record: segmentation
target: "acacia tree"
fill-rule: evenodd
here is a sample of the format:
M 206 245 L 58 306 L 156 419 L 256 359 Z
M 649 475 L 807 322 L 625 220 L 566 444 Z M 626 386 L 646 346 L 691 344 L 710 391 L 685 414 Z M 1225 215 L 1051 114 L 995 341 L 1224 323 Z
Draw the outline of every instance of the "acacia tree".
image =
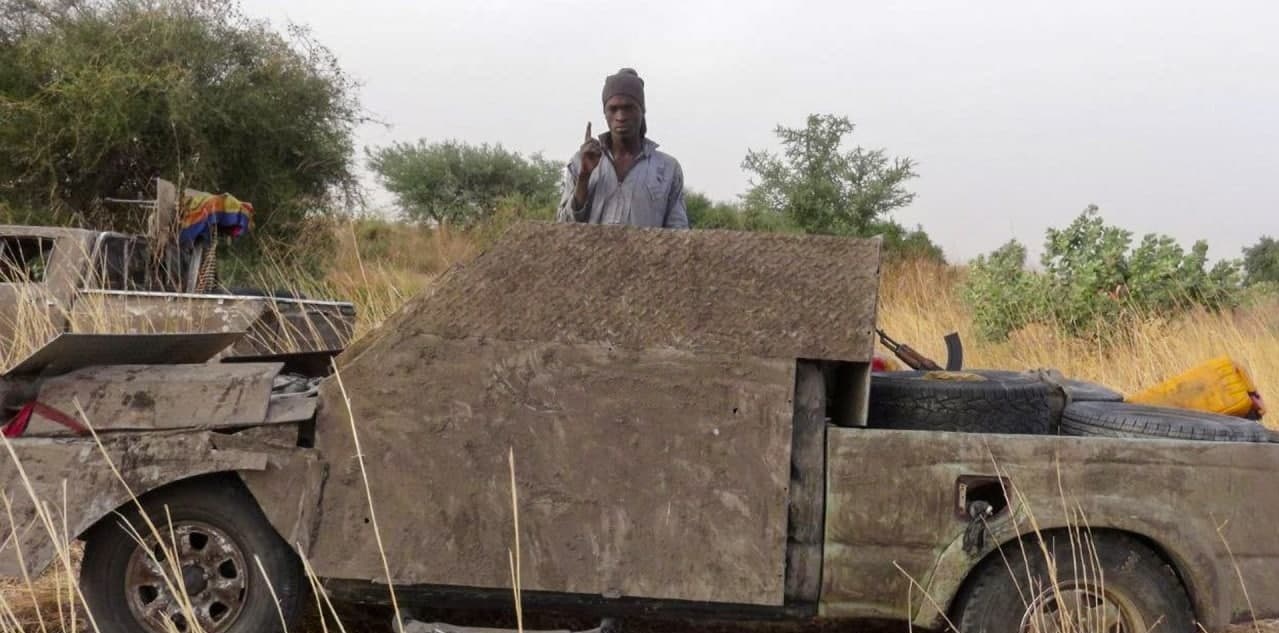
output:
M 562 167 L 536 154 L 528 158 L 499 146 L 474 145 L 453 141 L 430 143 L 420 140 L 415 143 L 400 143 L 367 151 L 368 163 L 383 185 L 393 194 L 404 213 L 412 220 L 467 225 L 491 216 L 501 200 L 515 195 L 532 207 L 552 206 L 557 199 L 558 187 Z
M 780 156 L 764 151 L 749 150 L 742 167 L 753 176 L 746 200 L 748 208 L 764 209 L 787 217 L 790 222 L 807 232 L 814 233 L 864 236 L 873 233 L 877 222 L 888 219 L 890 212 L 911 203 L 916 195 L 905 188 L 905 182 L 917 176 L 910 158 L 889 157 L 884 149 L 869 150 L 858 146 L 846 151 L 842 147 L 846 136 L 854 130 L 854 125 L 844 116 L 814 114 L 809 116 L 805 128 L 788 128 L 780 125 L 774 130 L 784 147 Z
M 339 68 L 333 56 L 299 27 L 282 34 L 241 14 L 234 0 L 14 0 L 0 9 L 0 202 L 56 222 L 56 215 L 78 215 L 95 224 L 121 228 L 119 208 L 99 204 L 106 197 L 132 198 L 149 195 L 153 177 L 164 177 L 203 190 L 228 191 L 256 205 L 259 234 L 291 235 L 308 213 L 352 202 L 357 194 L 352 129 L 362 120 L 353 82 Z

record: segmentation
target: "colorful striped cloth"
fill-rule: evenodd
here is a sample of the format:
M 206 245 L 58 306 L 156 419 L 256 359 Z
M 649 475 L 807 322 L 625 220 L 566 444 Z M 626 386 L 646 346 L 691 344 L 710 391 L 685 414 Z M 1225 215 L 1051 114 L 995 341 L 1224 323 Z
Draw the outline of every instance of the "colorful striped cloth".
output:
M 180 224 L 180 241 L 185 244 L 193 243 L 210 233 L 215 226 L 222 232 L 237 237 L 247 232 L 252 226 L 253 206 L 249 203 L 241 201 L 229 194 L 199 194 L 187 198 Z

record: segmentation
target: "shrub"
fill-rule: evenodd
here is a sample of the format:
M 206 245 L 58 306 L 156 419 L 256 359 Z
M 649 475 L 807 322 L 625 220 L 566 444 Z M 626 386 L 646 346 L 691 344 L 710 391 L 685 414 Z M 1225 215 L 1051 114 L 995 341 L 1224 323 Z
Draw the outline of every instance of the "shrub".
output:
M 1046 323 L 1074 336 L 1096 336 L 1119 319 L 1154 313 L 1169 316 L 1197 306 L 1213 310 L 1236 305 L 1242 296 L 1239 262 L 1222 261 L 1208 267 L 1206 241 L 1197 241 L 1188 253 L 1169 236 L 1149 234 L 1134 249 L 1131 232 L 1105 224 L 1096 206 L 1089 206 L 1068 228 L 1048 230 L 1039 273 L 1025 270 L 1026 248 L 1014 241 L 975 261 L 962 291 L 974 314 L 974 323 L 980 335 L 998 340 L 1031 323 Z

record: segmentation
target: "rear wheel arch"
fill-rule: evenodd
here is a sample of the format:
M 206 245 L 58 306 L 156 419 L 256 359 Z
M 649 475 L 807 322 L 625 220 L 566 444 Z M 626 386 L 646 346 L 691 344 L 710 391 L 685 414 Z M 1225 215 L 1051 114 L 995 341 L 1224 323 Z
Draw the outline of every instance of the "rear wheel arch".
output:
M 151 548 L 175 535 L 183 545 L 173 552 L 179 553 L 185 581 L 190 583 L 192 615 L 214 618 L 201 623 L 206 630 L 225 629 L 225 633 L 276 632 L 283 613 L 285 621 L 295 620 L 307 588 L 299 557 L 269 521 L 255 496 L 234 471 L 223 471 L 176 480 L 143 494 L 108 513 L 81 536 L 86 543 L 80 581 L 88 606 L 94 613 L 100 630 L 111 633 L 137 630 L 144 615 L 153 607 L 165 612 L 180 608 L 180 601 L 170 595 L 173 581 L 161 582 L 138 552 L 138 538 L 149 542 Z M 150 516 L 156 532 L 141 517 L 141 507 Z M 171 527 L 165 521 L 167 515 L 174 519 Z
M 139 493 L 133 490 L 133 496 L 109 511 L 76 536 L 82 539 L 88 538 L 94 531 L 110 525 L 119 520 L 121 513 L 136 510 L 139 504 L 162 495 L 179 494 L 189 487 L 192 491 L 205 486 L 232 486 L 242 488 L 250 497 L 254 497 L 239 477 L 237 472 L 228 470 L 196 474 L 172 480 Z
M 1211 596 L 1203 590 L 1205 585 L 1211 585 L 1211 579 L 1197 578 L 1187 572 L 1191 567 L 1188 561 L 1152 538 L 1134 531 L 1111 528 L 1093 528 L 1085 530 L 1089 539 L 1131 540 L 1150 550 L 1170 569 L 1186 592 L 1193 616 L 1200 622 L 1210 622 L 1217 609 L 1211 602 Z M 1004 559 L 1010 554 L 1019 554 L 1023 546 L 1028 550 L 1041 548 L 1041 541 L 1058 538 L 1072 539 L 1072 532 L 1079 532 L 1073 528 L 1059 527 L 1032 532 L 1008 539 L 989 552 L 977 563 L 972 565 L 947 605 L 946 616 L 952 624 L 957 622 L 958 610 L 984 571 L 993 566 L 1004 565 Z M 951 629 L 944 620 L 936 623 L 939 629 Z
M 200 488 L 208 486 L 226 486 L 241 490 L 247 499 L 251 499 L 258 509 L 266 515 L 269 523 L 278 536 L 289 545 L 290 550 L 296 550 L 292 541 L 281 531 L 281 527 L 263 505 L 259 494 L 244 480 L 242 471 L 232 470 L 224 470 L 196 474 L 173 480 L 152 488 L 140 494 L 134 491 L 136 498 L 129 498 L 105 514 L 74 537 L 83 540 L 87 539 L 93 531 L 118 521 L 121 513 L 136 510 L 139 504 L 161 495 L 179 494 L 189 488 L 194 493 Z

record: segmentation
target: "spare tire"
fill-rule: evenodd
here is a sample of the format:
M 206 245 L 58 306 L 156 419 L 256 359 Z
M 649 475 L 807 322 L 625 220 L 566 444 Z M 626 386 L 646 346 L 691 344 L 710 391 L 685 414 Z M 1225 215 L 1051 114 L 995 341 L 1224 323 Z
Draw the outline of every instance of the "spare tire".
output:
M 1027 376 L 1043 380 L 1051 384 L 1059 385 L 1072 402 L 1092 401 L 1109 402 L 1121 402 L 1125 399 L 1121 393 L 1097 383 L 1081 380 L 1063 378 L 1059 372 L 1045 370 L 1046 376 L 1041 377 L 1039 372 L 1019 372 L 1004 370 L 980 370 L 978 373 L 989 378 L 996 377 L 1008 377 Z
M 1060 410 L 1060 394 L 1056 387 L 1033 374 L 991 370 L 967 370 L 959 372 L 931 371 L 909 371 L 872 374 L 868 413 L 868 425 L 875 428 L 1014 434 L 1047 434 L 1053 431 L 1056 411 Z
M 1192 410 L 1122 403 L 1092 402 L 1073 402 L 1063 410 L 1060 428 L 1063 435 L 1112 437 L 1119 438 L 1158 438 L 1209 441 L 1264 442 L 1270 441 L 1270 433 L 1260 424 L 1252 420 Z

